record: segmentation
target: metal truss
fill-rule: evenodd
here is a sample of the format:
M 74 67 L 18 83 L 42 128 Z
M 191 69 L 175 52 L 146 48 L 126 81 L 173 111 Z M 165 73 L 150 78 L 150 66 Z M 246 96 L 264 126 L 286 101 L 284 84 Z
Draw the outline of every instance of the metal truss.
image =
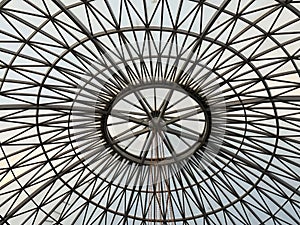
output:
M 239 224 L 249 225 L 264 224 L 299 224 L 300 216 L 300 1 L 283 0 L 84 0 L 5 0 L 0 2 L 0 225 L 29 224 L 97 225 L 138 224 L 198 225 Z

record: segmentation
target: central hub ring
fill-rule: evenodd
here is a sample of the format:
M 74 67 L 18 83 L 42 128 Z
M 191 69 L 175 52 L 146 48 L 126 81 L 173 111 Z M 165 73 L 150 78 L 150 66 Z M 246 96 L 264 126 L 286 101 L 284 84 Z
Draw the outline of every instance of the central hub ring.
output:
M 167 131 L 166 122 L 164 119 L 157 117 L 152 118 L 149 122 L 149 129 L 153 132 L 163 132 Z
M 116 96 L 107 110 L 107 114 L 103 117 L 101 125 L 107 144 L 118 154 L 132 162 L 145 165 L 158 164 L 167 164 L 179 162 L 187 158 L 205 145 L 209 136 L 211 128 L 211 118 L 209 108 L 205 100 L 201 96 L 187 90 L 183 87 L 173 83 L 160 82 L 131 86 L 125 89 Z

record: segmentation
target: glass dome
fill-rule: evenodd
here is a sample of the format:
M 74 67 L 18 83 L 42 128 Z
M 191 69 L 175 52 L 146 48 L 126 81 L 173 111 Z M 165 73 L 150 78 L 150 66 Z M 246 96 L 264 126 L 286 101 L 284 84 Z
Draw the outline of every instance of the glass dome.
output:
M 171 225 L 267 224 L 299 224 L 300 220 L 300 11 L 300 1 L 284 0 L 118 0 L 25 0 L 5 0 L 0 3 L 0 225 L 32 224 L 47 225 L 55 224 L 70 225 L 166 224 Z

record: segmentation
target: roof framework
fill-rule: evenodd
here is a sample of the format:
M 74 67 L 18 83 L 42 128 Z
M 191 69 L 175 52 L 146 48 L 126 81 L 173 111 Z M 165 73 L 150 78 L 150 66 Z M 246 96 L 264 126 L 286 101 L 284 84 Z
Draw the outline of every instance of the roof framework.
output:
M 205 1 L 179 0 L 74 0 L 66 1 L 54 0 L 6 1 L 0 2 L 0 210 L 0 225 L 25 224 L 194 224 L 298 224 L 300 220 L 300 64 L 300 1 L 209 0 Z

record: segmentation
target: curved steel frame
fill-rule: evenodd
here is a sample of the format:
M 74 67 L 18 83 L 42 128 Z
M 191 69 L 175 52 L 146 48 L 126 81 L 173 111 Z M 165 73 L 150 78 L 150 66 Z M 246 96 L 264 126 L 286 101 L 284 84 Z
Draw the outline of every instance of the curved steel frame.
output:
M 45 1 L 31 1 L 5 0 L 0 3 L 0 207 L 0 224 L 147 224 L 297 224 L 300 220 L 300 103 L 300 22 L 299 1 L 268 0 L 263 3 L 259 1 L 226 0 L 214 1 L 168 0 L 146 1 L 124 0 L 74 1 L 70 6 L 59 0 Z M 176 88 L 183 88 L 184 93 L 202 103 L 204 98 L 207 105 L 172 109 L 181 100 L 170 101 Z M 155 82 L 152 92 L 156 93 L 157 84 L 164 87 L 165 82 L 176 85 L 174 90 L 167 90 L 160 107 L 156 107 L 158 95 L 154 94 L 153 106 L 145 94 L 150 82 Z M 120 98 L 136 111 L 126 108 L 115 117 L 112 108 L 119 93 L 128 89 L 136 95 L 136 102 Z M 208 137 L 201 143 L 201 132 L 194 127 L 202 118 L 195 118 L 202 110 L 210 117 Z M 145 133 L 149 135 L 134 147 L 141 151 L 148 145 L 145 158 L 128 157 L 122 153 Z M 165 148 L 174 160 L 158 166 L 158 160 L 153 156 L 144 161 L 151 148 L 155 152 Z M 174 145 L 176 137 L 188 148 L 198 147 L 185 157 L 178 160 Z M 154 130 L 163 147 L 157 147 L 149 136 Z M 124 129 L 113 136 L 107 126 L 115 126 L 118 130 L 121 123 Z M 131 140 L 116 150 L 115 143 L 119 143 L 118 138 Z M 162 108 L 170 114 L 165 116 L 156 108 Z M 111 124 L 106 120 L 109 116 L 115 118 Z M 105 120 L 98 118 L 105 114 Z M 200 145 L 191 143 L 191 139 Z

